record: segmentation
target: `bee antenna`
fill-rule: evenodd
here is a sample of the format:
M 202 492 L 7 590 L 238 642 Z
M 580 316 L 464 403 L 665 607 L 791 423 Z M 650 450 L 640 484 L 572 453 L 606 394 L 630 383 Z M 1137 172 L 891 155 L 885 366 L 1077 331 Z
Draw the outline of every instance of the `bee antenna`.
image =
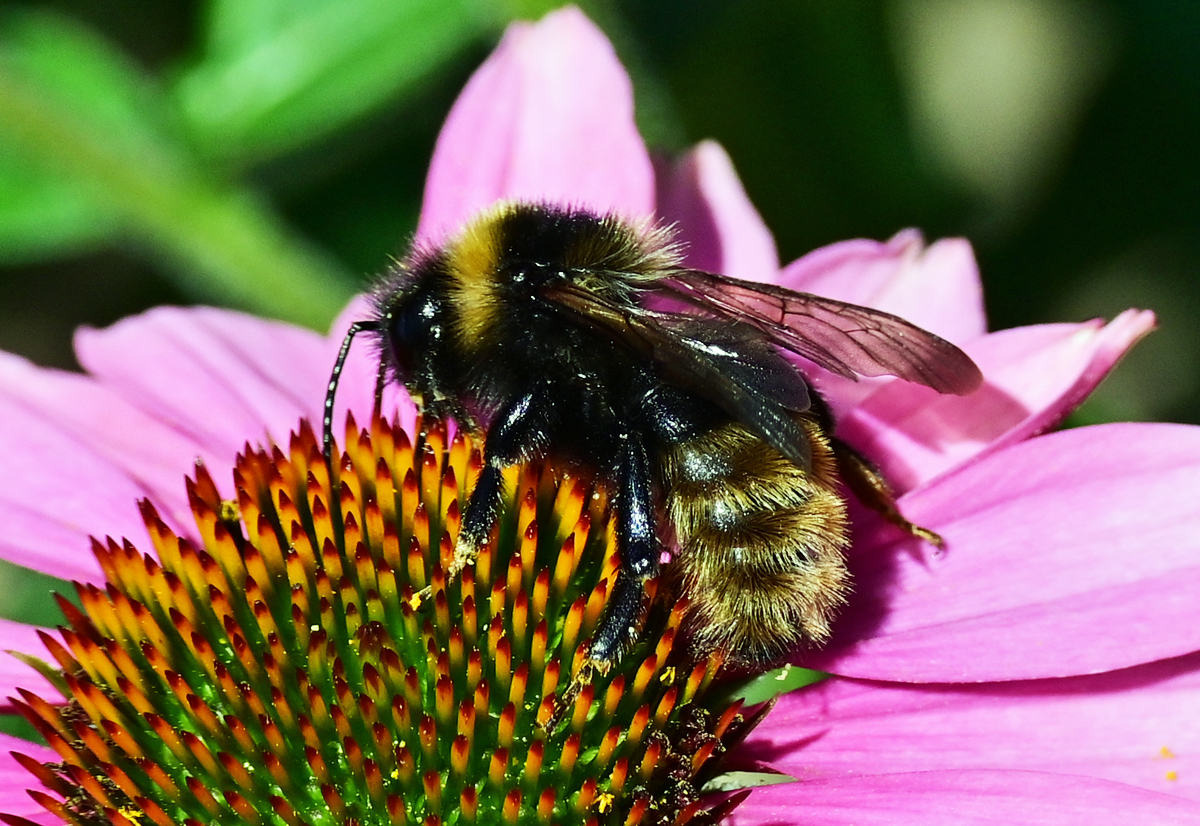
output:
M 387 361 L 381 357 L 378 369 L 376 379 L 373 414 L 375 418 L 380 418 L 382 410 L 382 398 L 387 376 Z
M 342 343 L 334 366 L 331 373 L 324 404 L 323 419 L 323 454 L 332 479 L 333 474 L 332 455 L 333 438 L 332 433 L 335 397 L 341 374 L 353 339 L 358 333 L 366 331 L 376 331 L 381 327 L 377 321 L 357 321 L 351 324 Z M 377 412 L 381 404 L 381 384 L 377 383 L 375 404 Z

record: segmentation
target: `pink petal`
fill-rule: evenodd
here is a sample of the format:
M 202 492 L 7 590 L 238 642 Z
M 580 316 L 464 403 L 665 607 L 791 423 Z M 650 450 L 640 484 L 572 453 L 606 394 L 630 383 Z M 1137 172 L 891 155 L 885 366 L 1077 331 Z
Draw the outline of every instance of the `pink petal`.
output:
M 1196 622 L 1196 598 L 1200 583 L 1200 428 L 1165 424 L 1117 424 L 1068 430 L 1008 447 L 902 499 L 905 515 L 944 537 L 948 549 L 940 554 L 917 542 L 898 539 L 898 531 L 875 520 L 865 519 L 850 558 L 856 589 L 828 648 L 807 658 L 813 667 L 847 676 L 915 682 L 980 682 L 1057 677 L 1108 671 L 1200 650 L 1200 623 Z
M 76 348 L 81 364 L 98 378 L 154 418 L 178 430 L 225 463 L 230 461 L 246 441 L 265 441 L 268 435 L 284 443 L 302 416 L 317 417 L 332 362 L 327 360 L 327 345 L 321 336 L 294 326 L 220 309 L 160 307 L 102 330 L 83 328 L 76 334 Z
M 874 459 L 896 491 L 906 491 L 974 458 L 1030 437 L 1053 426 L 1088 395 L 1132 345 L 1154 327 L 1154 315 L 1146 311 L 1128 310 L 1106 326 L 1098 320 L 1082 324 L 1056 324 L 1006 330 L 974 340 L 965 347 L 987 377 L 985 386 L 967 397 L 940 395 L 925 387 L 895 380 L 886 382 L 839 419 L 839 435 Z
M 54 454 L 67 460 L 58 471 L 95 475 L 98 487 L 134 497 L 125 501 L 115 500 L 120 518 L 111 524 L 98 520 L 86 524 L 79 519 L 80 513 L 52 505 L 55 495 L 72 495 L 67 491 L 52 491 L 50 500 L 34 492 L 26 480 L 12 476 L 10 489 L 0 480 L 0 498 L 16 513 L 43 513 L 52 525 L 60 523 L 63 513 L 70 513 L 79 527 L 66 535 L 71 554 L 82 554 L 87 570 L 93 570 L 86 536 L 113 534 L 135 525 L 134 499 L 147 496 L 154 500 L 165 520 L 177 530 L 192 523 L 182 479 L 202 450 L 198 443 L 139 409 L 115 392 L 88 376 L 39 368 L 16 356 L 0 352 L 0 405 L 11 411 L 5 428 L 12 444 L 8 454 L 46 475 L 45 459 Z M 53 444 L 49 453 L 38 454 L 29 439 L 35 432 L 42 447 Z M 61 545 L 47 549 L 52 566 L 59 566 Z M 47 537 L 58 535 L 58 530 L 49 526 Z
M 18 687 L 24 688 L 48 700 L 52 700 L 60 696 L 57 690 L 37 671 L 12 655 L 10 650 L 37 657 L 56 667 L 56 663 L 48 652 L 37 634 L 38 630 L 51 631 L 22 623 L 0 618 L 0 711 L 11 713 L 12 709 L 9 698 L 16 695 Z
M 417 236 L 421 242 L 436 243 L 480 210 L 501 199 L 543 201 L 620 214 L 637 220 L 652 215 L 654 204 L 654 175 L 648 155 L 633 120 L 633 100 L 631 83 L 604 34 L 576 8 L 570 7 L 549 14 L 536 24 L 512 24 L 498 48 L 469 81 L 449 115 L 439 137 L 427 179 L 424 204 Z
M 89 535 L 126 536 L 137 541 L 147 538 L 135 501 L 146 492 L 81 435 L 74 435 L 12 396 L 10 387 L 0 394 L 0 454 L 5 455 L 4 473 L 0 474 L 0 517 L 5 527 L 0 533 L 0 557 L 60 578 L 95 581 L 101 573 L 90 553 Z M 11 366 L 14 357 L 5 357 L 6 366 Z
M 838 243 L 815 250 L 786 267 L 780 277 L 780 283 L 790 288 L 882 310 L 898 315 L 955 343 L 970 341 L 986 332 L 986 319 L 978 270 L 969 243 L 961 239 L 945 239 L 926 247 L 920 233 L 908 229 L 884 243 L 866 240 L 854 240 Z
M 956 686 L 913 686 L 834 679 L 784 696 L 746 742 L 744 754 L 766 761 L 779 770 L 805 781 L 833 779 L 856 775 L 958 769 L 1020 769 L 1095 777 L 1200 801 L 1200 728 L 1193 723 L 1200 718 L 1200 655 L 1192 655 L 1101 675 L 1027 682 Z
M 773 237 L 749 199 L 725 150 L 714 141 L 704 141 L 675 163 L 665 162 L 658 165 L 658 213 L 665 223 L 675 225 L 679 242 L 685 244 L 685 261 L 688 267 L 750 280 L 777 280 L 779 267 L 778 256 Z
M 46 826 L 62 826 L 63 821 L 53 816 L 29 797 L 25 790 L 34 788 L 45 791 L 32 775 L 16 762 L 10 753 L 15 751 L 45 763 L 57 762 L 59 758 L 55 752 L 47 747 L 5 734 L 0 734 L 0 811 L 20 816 Z
M 729 820 L 730 826 L 790 826 L 801 823 L 805 826 L 948 826 L 1034 824 L 1038 826 L 1078 826 L 1114 823 L 1179 825 L 1200 824 L 1200 808 L 1193 801 L 1094 778 L 1034 772 L 1004 771 L 935 771 L 845 778 L 765 787 L 754 791 Z

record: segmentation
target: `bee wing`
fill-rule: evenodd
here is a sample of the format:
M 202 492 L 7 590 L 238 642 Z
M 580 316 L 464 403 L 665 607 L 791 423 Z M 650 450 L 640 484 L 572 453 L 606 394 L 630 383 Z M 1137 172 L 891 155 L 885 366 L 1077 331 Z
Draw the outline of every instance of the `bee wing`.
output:
M 933 388 L 939 392 L 966 395 L 979 387 L 984 378 L 972 359 L 953 344 L 890 313 L 767 284 L 747 281 L 699 271 L 686 271 L 656 284 L 655 292 L 681 300 L 708 315 L 753 326 L 771 342 L 844 377 L 891 375 Z
M 653 363 L 663 378 L 712 402 L 750 429 L 794 462 L 804 467 L 811 467 L 811 447 L 790 412 L 808 410 L 811 402 L 806 384 L 799 372 L 770 346 L 754 328 L 672 313 L 658 313 L 639 307 L 617 306 L 591 291 L 566 283 L 544 288 L 541 295 L 578 324 L 598 330 L 617 343 Z

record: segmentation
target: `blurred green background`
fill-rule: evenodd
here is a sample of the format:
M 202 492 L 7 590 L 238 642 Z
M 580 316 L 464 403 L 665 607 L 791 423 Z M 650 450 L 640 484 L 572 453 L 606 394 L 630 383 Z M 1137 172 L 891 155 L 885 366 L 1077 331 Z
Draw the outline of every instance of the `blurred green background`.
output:
M 678 150 L 709 136 L 725 144 L 788 261 L 821 244 L 856 236 L 886 238 L 904 226 L 920 226 L 928 236 L 965 235 L 975 244 L 983 272 L 992 327 L 1113 315 L 1130 305 L 1154 308 L 1162 325 L 1088 405 L 1082 419 L 1168 419 L 1200 422 L 1196 312 L 1200 302 L 1200 4 L 1190 0 L 599 0 L 582 5 L 613 39 L 637 86 L 642 128 L 652 145 Z M 425 168 L 440 122 L 463 83 L 513 17 L 537 17 L 553 4 L 489 0 L 46 0 L 0 4 L 0 346 L 46 365 L 72 367 L 71 331 L 80 324 L 103 325 L 157 303 L 229 304 L 323 328 L 348 296 L 401 251 L 415 224 Z

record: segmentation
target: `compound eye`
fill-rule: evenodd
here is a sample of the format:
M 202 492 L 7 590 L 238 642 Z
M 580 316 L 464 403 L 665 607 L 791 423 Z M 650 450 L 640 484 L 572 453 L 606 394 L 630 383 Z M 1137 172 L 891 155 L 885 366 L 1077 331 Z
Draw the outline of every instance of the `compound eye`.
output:
M 440 326 L 437 321 L 438 303 L 431 295 L 418 295 L 408 302 L 395 308 L 390 316 L 388 330 L 388 340 L 396 366 L 403 375 L 412 375 L 415 364 L 415 356 L 429 348 L 439 338 Z

